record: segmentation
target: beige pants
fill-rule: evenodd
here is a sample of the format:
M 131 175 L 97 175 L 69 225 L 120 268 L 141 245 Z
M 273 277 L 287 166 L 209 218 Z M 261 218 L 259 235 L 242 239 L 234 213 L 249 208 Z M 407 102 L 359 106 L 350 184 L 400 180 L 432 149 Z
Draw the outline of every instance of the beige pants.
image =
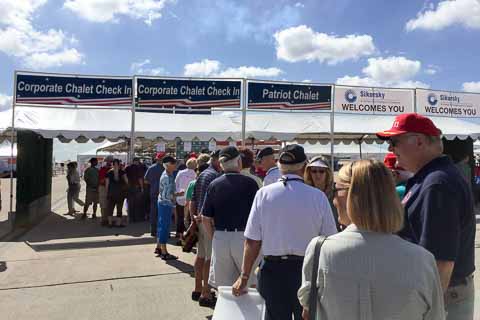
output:
M 107 191 L 105 186 L 104 185 L 100 185 L 98 190 L 99 194 L 99 205 L 100 203 L 102 221 L 107 221 L 108 211 Z

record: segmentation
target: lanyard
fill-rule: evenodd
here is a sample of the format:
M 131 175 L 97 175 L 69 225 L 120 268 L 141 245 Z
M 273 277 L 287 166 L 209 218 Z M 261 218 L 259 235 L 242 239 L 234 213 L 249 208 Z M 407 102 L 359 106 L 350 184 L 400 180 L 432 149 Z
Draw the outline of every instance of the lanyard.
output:
M 300 182 L 304 183 L 304 180 L 301 178 L 291 178 L 284 176 L 283 176 L 278 180 L 283 183 L 285 187 L 287 184 L 287 182 L 292 181 L 302 181 Z

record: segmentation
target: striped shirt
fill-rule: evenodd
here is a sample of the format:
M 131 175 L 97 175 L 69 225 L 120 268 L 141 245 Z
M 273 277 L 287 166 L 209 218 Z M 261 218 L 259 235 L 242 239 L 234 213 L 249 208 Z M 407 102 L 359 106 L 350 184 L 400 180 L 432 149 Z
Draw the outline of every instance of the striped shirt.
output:
M 208 187 L 213 180 L 214 180 L 221 175 L 217 172 L 214 167 L 210 165 L 207 169 L 202 172 L 197 178 L 193 194 L 192 199 L 195 203 L 197 211 L 197 214 L 200 214 L 204 204 Z

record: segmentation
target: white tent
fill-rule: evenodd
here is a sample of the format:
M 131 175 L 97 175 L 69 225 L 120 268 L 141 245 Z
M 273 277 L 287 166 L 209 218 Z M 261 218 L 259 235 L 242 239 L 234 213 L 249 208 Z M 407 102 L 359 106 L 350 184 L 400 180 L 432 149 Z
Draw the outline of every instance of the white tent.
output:
M 82 175 L 84 171 L 88 165 L 88 161 L 92 158 L 97 158 L 100 164 L 104 159 L 104 158 L 110 155 L 117 159 L 120 159 L 123 163 L 127 163 L 128 155 L 126 152 L 120 153 L 115 153 L 100 151 L 98 151 L 99 149 L 111 146 L 119 142 L 112 142 L 106 141 L 98 147 L 89 151 L 80 153 L 77 156 L 77 161 L 79 174 Z
M 354 160 L 362 158 L 367 159 L 375 159 L 382 160 L 387 152 L 388 154 L 388 144 L 366 144 L 364 143 L 360 145 L 358 144 L 347 144 L 341 143 L 334 146 L 334 156 L 338 157 L 347 158 Z M 331 149 L 329 144 L 310 144 L 308 142 L 302 145 L 307 155 L 310 157 L 317 155 L 330 155 Z
M 15 111 L 15 128 L 32 130 L 47 138 L 59 137 L 63 141 L 74 139 L 79 142 L 91 139 L 97 143 L 107 139 L 113 141 L 129 137 L 131 130 L 131 110 L 120 110 L 61 108 L 17 107 Z M 237 112 L 230 117 L 222 114 L 214 115 L 175 114 L 135 112 L 135 133 L 137 137 L 173 139 L 177 137 L 187 141 L 196 138 L 206 141 L 213 138 L 217 140 L 240 140 L 242 131 L 242 116 Z M 246 121 L 246 137 L 253 137 L 260 140 L 265 140 L 273 138 L 284 141 L 317 142 L 330 143 L 331 119 L 330 113 L 285 113 L 247 112 Z M 374 133 L 389 128 L 393 122 L 394 116 L 343 114 L 335 114 L 334 125 L 335 143 L 342 141 L 349 143 L 362 141 L 369 142 L 378 141 Z M 447 139 L 471 137 L 476 140 L 480 135 L 480 119 L 431 117 L 435 124 L 440 128 Z

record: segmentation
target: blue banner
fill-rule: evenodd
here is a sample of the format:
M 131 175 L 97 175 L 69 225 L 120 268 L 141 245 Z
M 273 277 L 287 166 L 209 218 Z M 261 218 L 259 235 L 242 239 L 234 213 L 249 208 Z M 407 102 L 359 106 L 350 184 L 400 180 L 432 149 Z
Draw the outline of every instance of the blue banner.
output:
M 332 87 L 328 85 L 314 85 L 290 84 L 274 82 L 262 82 L 248 81 L 248 109 L 253 110 L 331 110 L 331 93 Z
M 229 108 L 240 108 L 241 86 L 241 80 L 203 80 L 156 78 L 141 78 L 136 78 L 137 82 L 137 87 L 138 107 L 147 109 L 148 108 L 185 109 L 194 111 L 209 110 L 216 107 Z
M 103 106 L 130 106 L 132 103 L 132 78 L 81 76 L 52 74 L 22 73 L 18 72 L 16 75 L 16 91 L 15 104 L 22 104 L 61 105 L 80 105 Z

